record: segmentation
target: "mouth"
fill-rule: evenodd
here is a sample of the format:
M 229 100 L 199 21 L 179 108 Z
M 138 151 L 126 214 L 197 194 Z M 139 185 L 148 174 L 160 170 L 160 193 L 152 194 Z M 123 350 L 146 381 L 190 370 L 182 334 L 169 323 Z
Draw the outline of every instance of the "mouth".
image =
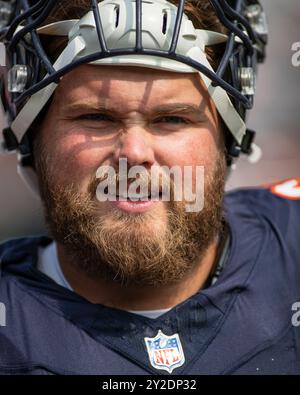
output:
M 162 197 L 162 193 L 160 191 L 159 193 L 151 194 L 151 193 L 147 195 L 141 196 L 132 196 L 116 195 L 116 199 L 119 201 L 127 201 L 136 203 L 137 202 L 160 201 Z
M 157 201 L 162 200 L 163 195 L 162 192 L 156 192 L 150 193 L 147 195 L 141 196 L 137 193 L 136 195 L 132 196 L 128 195 L 128 193 L 123 195 L 123 194 L 110 195 L 108 187 L 107 186 L 104 190 L 104 194 L 107 196 L 108 200 L 112 201 L 116 200 L 117 201 L 126 201 L 134 203 L 139 202 Z
M 141 197 L 135 198 L 137 197 L 130 197 L 120 195 L 116 195 L 116 200 L 111 202 L 112 205 L 123 211 L 128 213 L 135 214 L 145 213 L 151 210 L 154 206 L 160 202 L 160 194 L 153 195 L 149 194 L 149 195 Z
M 157 204 L 161 201 L 163 196 L 162 192 L 157 192 L 149 193 L 148 195 L 140 196 L 140 193 L 136 192 L 135 194 L 131 196 L 125 193 L 121 194 L 117 193 L 116 195 L 110 195 L 108 187 L 104 188 L 104 192 L 108 202 L 112 205 L 125 212 L 133 214 L 135 213 L 137 214 L 146 212 L 150 210 Z

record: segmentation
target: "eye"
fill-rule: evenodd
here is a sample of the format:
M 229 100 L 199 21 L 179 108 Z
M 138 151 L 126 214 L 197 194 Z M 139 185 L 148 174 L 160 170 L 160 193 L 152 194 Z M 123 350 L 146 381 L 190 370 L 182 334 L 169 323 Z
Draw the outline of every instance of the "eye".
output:
M 158 118 L 153 122 L 156 123 L 160 123 L 183 124 L 187 124 L 189 123 L 188 120 L 185 119 L 181 117 L 177 116 L 166 116 Z
M 97 113 L 94 113 L 90 114 L 85 114 L 80 116 L 79 119 L 84 120 L 99 122 L 107 122 L 112 121 L 112 118 L 109 116 L 105 114 Z

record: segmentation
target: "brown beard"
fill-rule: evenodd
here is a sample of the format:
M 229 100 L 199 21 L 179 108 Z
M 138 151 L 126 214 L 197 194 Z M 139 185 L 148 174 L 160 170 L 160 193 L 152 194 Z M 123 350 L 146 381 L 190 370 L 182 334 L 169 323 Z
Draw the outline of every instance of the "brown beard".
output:
M 70 261 L 81 271 L 92 277 L 116 282 L 124 286 L 148 286 L 169 285 L 179 283 L 200 264 L 202 258 L 210 245 L 221 231 L 223 216 L 223 202 L 226 168 L 224 154 L 220 153 L 213 172 L 205 180 L 204 208 L 199 212 L 186 212 L 183 202 L 157 202 L 160 211 L 155 209 L 143 214 L 127 214 L 113 207 L 108 203 L 99 203 L 95 198 L 95 179 L 93 178 L 86 193 L 80 193 L 74 184 L 60 185 L 55 182 L 54 162 L 40 147 L 35 150 L 35 161 L 44 208 L 46 221 L 51 235 L 57 242 L 61 243 Z

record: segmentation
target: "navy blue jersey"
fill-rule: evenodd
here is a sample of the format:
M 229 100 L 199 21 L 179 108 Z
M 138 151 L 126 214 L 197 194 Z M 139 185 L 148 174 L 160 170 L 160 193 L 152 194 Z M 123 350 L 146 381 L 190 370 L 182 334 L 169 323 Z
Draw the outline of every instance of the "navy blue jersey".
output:
M 225 199 L 225 211 L 231 234 L 230 250 L 226 266 L 215 284 L 202 290 L 157 319 L 152 319 L 116 309 L 90 303 L 75 293 L 60 286 L 36 269 L 38 247 L 48 245 L 52 240 L 47 237 L 24 238 L 5 242 L 0 248 L 1 264 L 0 301 L 6 309 L 5 326 L 0 326 L 0 374 L 124 374 L 129 375 L 152 374 L 167 375 L 171 372 L 178 375 L 185 374 L 300 374 L 300 331 L 293 307 L 300 299 L 300 211 L 299 186 L 292 183 L 267 189 L 256 188 L 240 190 L 228 193 Z

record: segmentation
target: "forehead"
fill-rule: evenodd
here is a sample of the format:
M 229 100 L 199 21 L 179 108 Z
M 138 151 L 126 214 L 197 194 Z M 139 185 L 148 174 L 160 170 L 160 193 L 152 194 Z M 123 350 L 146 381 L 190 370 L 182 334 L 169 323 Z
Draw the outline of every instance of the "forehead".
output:
M 101 99 L 101 101 L 108 100 L 116 103 L 135 101 L 143 103 L 159 105 L 159 101 L 194 101 L 200 103 L 204 99 L 208 100 L 208 93 L 198 73 L 192 73 L 184 74 L 139 67 L 110 66 L 83 65 L 64 76 L 57 89 L 55 95 L 62 103 L 88 99 L 89 101 Z

